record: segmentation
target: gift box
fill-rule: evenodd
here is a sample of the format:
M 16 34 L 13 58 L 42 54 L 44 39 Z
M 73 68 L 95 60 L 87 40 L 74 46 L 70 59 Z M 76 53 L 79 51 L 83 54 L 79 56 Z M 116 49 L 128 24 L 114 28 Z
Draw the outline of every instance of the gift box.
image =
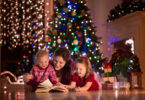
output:
M 105 90 L 112 90 L 113 88 L 113 83 L 102 83 L 102 89 Z

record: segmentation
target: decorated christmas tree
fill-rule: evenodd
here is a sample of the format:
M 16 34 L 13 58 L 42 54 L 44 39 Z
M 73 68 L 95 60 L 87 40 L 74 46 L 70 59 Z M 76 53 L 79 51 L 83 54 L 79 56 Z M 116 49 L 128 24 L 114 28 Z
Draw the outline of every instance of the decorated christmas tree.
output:
M 45 12 L 45 3 L 47 3 L 43 0 L 2 0 L 1 3 L 1 17 L 0 15 L 1 21 L 1 35 L 0 44 L 2 44 L 2 50 L 4 47 L 5 52 L 7 53 L 12 51 L 16 51 L 17 48 L 20 48 L 17 54 L 22 57 L 21 58 L 16 64 L 20 63 L 24 69 L 26 71 L 30 69 L 33 63 L 33 57 L 36 51 L 43 46 L 44 43 L 45 45 L 45 41 L 44 41 L 46 36 L 44 28 L 45 28 L 44 24 L 45 24 L 44 20 Z M 15 57 L 12 59 L 16 59 Z
M 80 56 L 87 56 L 90 60 L 92 64 L 92 66 L 96 71 L 100 71 L 103 70 L 102 63 L 104 59 L 102 59 L 102 54 L 100 51 L 99 45 L 101 44 L 100 40 L 101 38 L 96 36 L 96 31 L 89 14 L 88 11 L 89 10 L 87 6 L 86 0 L 55 0 L 54 3 L 54 14 L 50 23 L 50 29 L 48 32 L 49 35 L 50 33 L 50 39 L 47 45 L 50 51 L 50 53 L 53 53 L 57 47 L 64 47 L 68 48 L 71 52 L 72 56 L 74 59 Z

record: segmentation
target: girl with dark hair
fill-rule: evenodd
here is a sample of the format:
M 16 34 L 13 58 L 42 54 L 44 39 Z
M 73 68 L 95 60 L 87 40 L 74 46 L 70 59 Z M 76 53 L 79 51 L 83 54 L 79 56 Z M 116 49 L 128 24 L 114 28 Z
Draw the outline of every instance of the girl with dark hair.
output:
M 62 48 L 57 48 L 55 52 L 54 53 L 53 58 L 53 62 L 50 63 L 53 65 L 53 66 L 55 70 L 58 82 L 60 82 L 62 84 L 69 85 L 71 81 L 71 76 L 73 73 L 75 68 L 75 64 L 73 60 L 71 59 L 70 55 L 70 51 L 68 49 L 64 48 L 60 47 Z

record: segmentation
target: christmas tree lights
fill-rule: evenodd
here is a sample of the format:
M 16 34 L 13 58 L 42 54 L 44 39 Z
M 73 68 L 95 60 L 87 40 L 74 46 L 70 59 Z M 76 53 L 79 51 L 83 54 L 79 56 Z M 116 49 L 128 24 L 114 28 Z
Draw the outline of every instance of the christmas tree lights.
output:
M 44 11 L 45 11 L 44 0 L 12 0 L 14 1 L 6 0 L 2 0 L 1 7 L 2 7 L 1 12 L 1 18 L 2 24 L 1 22 L 2 36 L 1 43 L 8 46 L 9 49 L 15 48 L 18 46 L 23 46 L 24 48 L 27 47 L 32 46 L 34 49 L 42 46 L 45 41 L 44 40 L 47 35 L 44 34 L 45 29 L 45 24 L 44 20 L 45 16 Z
M 72 56 L 74 59 L 80 56 L 87 56 L 90 60 L 94 69 L 97 71 L 102 70 L 102 61 L 103 63 L 102 55 L 103 55 L 100 51 L 99 45 L 101 44 L 99 40 L 102 38 L 96 36 L 96 31 L 94 26 L 90 17 L 90 14 L 87 12 L 88 10 L 87 4 L 85 0 L 55 0 L 54 3 L 54 13 L 53 18 L 50 23 L 50 30 L 48 31 L 50 38 L 51 39 L 47 44 L 51 54 L 52 53 L 53 53 L 56 48 L 59 47 L 64 47 L 68 48 L 71 52 Z

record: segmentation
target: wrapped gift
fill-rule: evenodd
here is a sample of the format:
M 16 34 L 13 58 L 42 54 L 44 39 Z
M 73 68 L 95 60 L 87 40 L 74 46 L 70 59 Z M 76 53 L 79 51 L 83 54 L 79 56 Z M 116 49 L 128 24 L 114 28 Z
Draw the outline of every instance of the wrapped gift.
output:
M 105 64 L 104 62 L 105 67 L 104 68 L 104 74 L 103 81 L 106 83 L 114 83 L 115 77 L 113 76 L 115 76 L 113 72 L 112 74 L 112 71 L 111 64 L 106 62 Z
M 113 83 L 102 83 L 102 89 L 104 90 L 108 90 L 113 89 Z

